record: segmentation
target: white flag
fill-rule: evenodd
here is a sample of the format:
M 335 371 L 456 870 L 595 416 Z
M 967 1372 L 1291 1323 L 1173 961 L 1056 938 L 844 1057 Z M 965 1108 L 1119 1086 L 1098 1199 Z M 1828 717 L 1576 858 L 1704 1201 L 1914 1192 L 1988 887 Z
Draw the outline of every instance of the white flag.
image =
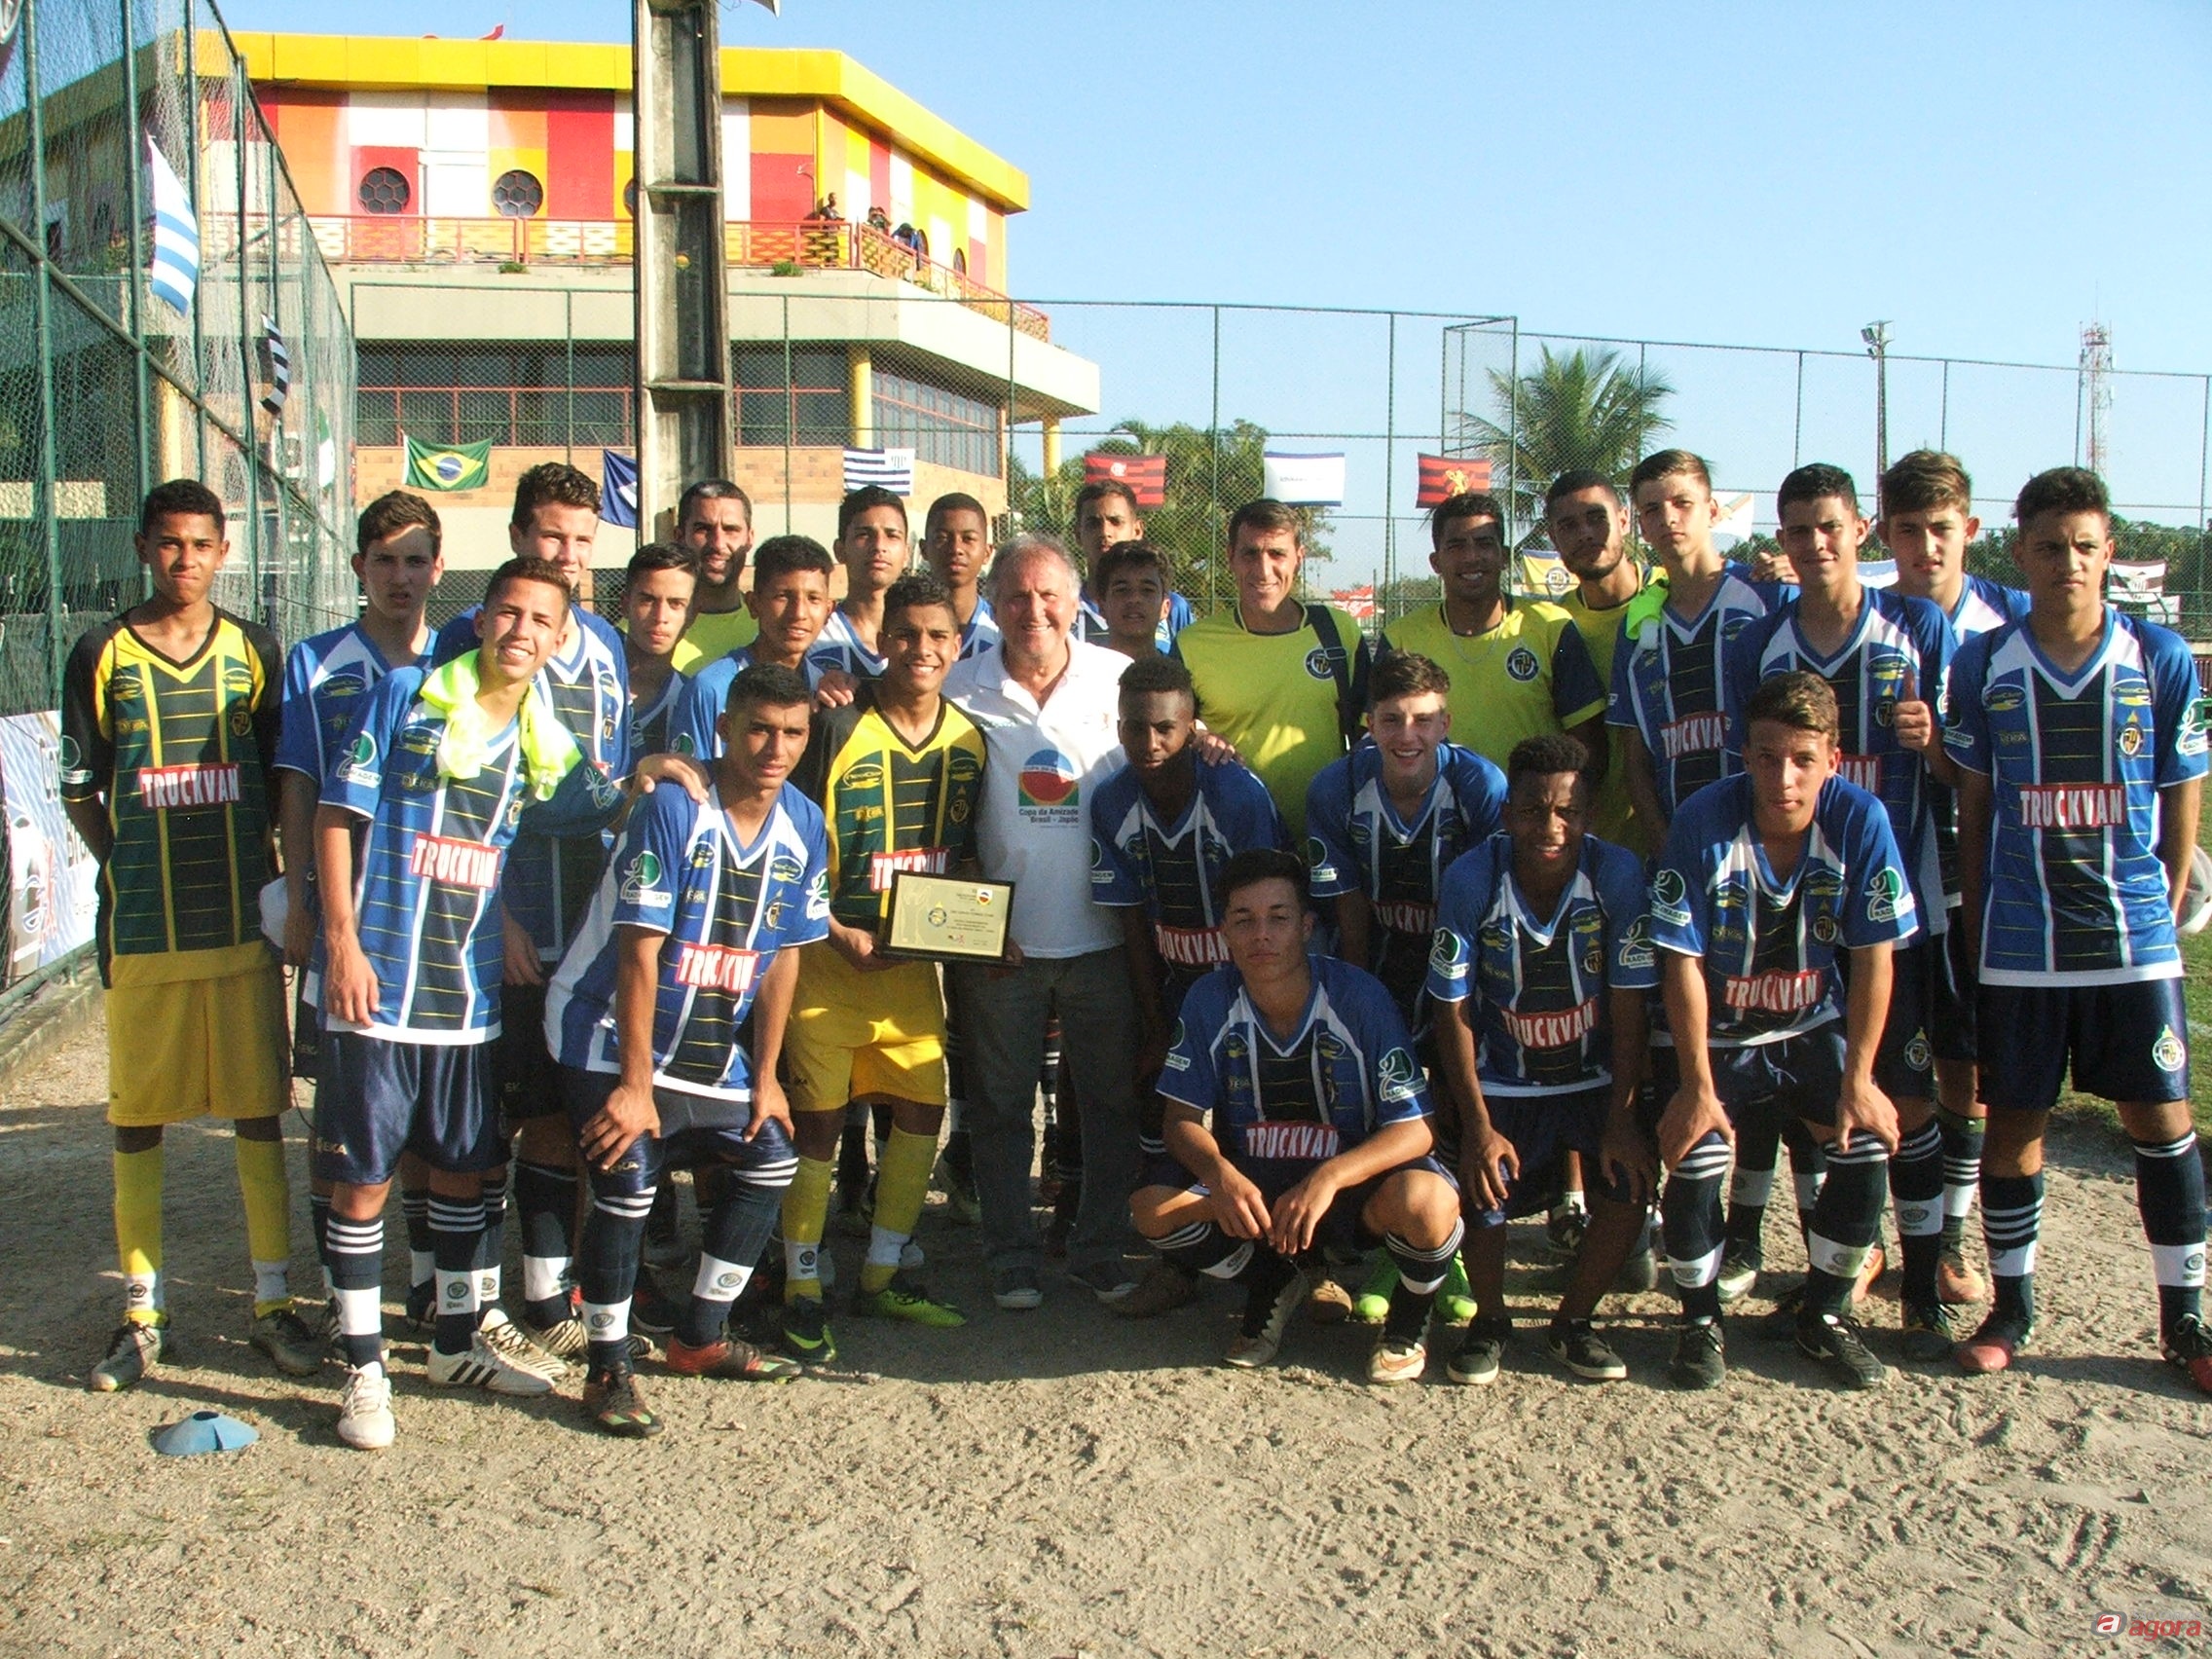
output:
M 1862 586 L 1872 589 L 1887 589 L 1895 587 L 1898 577 L 1897 564 L 1894 559 L 1879 560 L 1860 560 L 1857 572 Z
M 1270 452 L 1264 454 L 1263 494 L 1289 505 L 1339 506 L 1344 500 L 1346 458 L 1344 453 L 1302 455 Z
M 1716 548 L 1724 550 L 1748 540 L 1753 533 L 1753 497 L 1747 492 L 1715 506 L 1713 539 Z
M 201 240 L 188 190 L 150 135 L 146 143 L 154 231 L 153 253 L 148 275 L 149 290 L 183 314 L 190 317 L 201 259 Z
M 867 486 L 879 486 L 903 497 L 913 495 L 916 453 L 913 448 L 868 449 L 846 448 L 843 453 L 843 483 L 846 494 Z

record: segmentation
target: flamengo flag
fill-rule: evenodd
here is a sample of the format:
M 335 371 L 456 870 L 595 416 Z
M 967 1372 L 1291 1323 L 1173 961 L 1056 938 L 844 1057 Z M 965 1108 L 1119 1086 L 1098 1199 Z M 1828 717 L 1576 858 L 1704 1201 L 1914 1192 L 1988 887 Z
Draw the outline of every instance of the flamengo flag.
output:
M 406 481 L 410 487 L 438 491 L 453 491 L 480 488 L 488 482 L 491 442 L 439 446 L 420 446 L 412 437 L 402 433 L 406 461 Z
M 1369 584 L 1352 589 L 1332 591 L 1330 597 L 1331 603 L 1356 620 L 1364 621 L 1374 617 L 1376 607 L 1374 586 Z
M 603 466 L 601 519 L 611 527 L 636 529 L 638 522 L 638 469 L 636 460 L 611 450 L 603 450 Z
M 1487 492 L 1490 487 L 1492 464 L 1487 459 L 1445 458 L 1421 454 L 1419 459 L 1419 484 L 1416 506 L 1432 507 L 1458 494 Z
M 1288 505 L 1318 506 L 1340 506 L 1344 500 L 1346 457 L 1342 452 L 1308 455 L 1283 454 L 1270 451 L 1264 454 L 1263 494 Z
M 885 449 L 848 449 L 843 450 L 843 486 L 846 493 L 871 486 L 884 488 L 903 497 L 913 495 L 916 453 L 912 448 Z
M 1163 506 L 1167 459 L 1162 455 L 1134 455 L 1092 452 L 1085 456 L 1085 481 L 1087 485 L 1120 481 L 1129 488 L 1139 508 L 1148 509 Z
M 260 400 L 261 406 L 275 416 L 281 416 L 288 395 L 291 374 L 288 350 L 275 318 L 265 313 L 263 320 L 263 336 L 259 347 L 260 364 L 267 388 Z
M 146 145 L 154 233 L 152 258 L 148 273 L 149 290 L 182 314 L 190 317 L 201 261 L 200 233 L 187 188 L 149 135 Z

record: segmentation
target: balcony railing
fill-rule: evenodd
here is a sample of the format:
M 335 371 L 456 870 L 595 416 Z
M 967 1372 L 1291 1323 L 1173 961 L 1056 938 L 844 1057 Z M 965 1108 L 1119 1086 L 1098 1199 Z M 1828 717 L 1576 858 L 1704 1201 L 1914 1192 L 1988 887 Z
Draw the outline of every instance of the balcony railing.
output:
M 632 222 L 512 218 L 461 218 L 397 215 L 314 216 L 311 223 L 323 256 L 330 264 L 489 265 L 614 265 L 632 262 Z M 863 223 L 731 221 L 724 225 L 725 254 L 731 269 L 793 269 L 860 270 L 917 285 L 930 293 L 949 298 L 1042 342 L 1051 340 L 1047 314 L 1020 303 Z

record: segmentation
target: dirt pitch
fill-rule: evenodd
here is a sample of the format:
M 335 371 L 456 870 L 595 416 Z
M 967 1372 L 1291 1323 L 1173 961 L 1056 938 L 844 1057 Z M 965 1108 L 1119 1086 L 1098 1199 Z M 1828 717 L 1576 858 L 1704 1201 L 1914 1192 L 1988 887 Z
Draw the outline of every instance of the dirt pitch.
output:
M 1364 1332 L 1295 1325 L 1278 1371 L 1244 1377 L 1215 1366 L 1232 1306 L 1221 1294 L 1156 1323 L 1125 1325 L 1055 1278 L 1038 1313 L 992 1309 L 966 1232 L 926 1219 L 930 1282 L 973 1310 L 964 1333 L 838 1323 L 839 1364 L 783 1387 L 682 1382 L 645 1368 L 669 1432 L 647 1445 L 608 1442 L 580 1425 L 572 1383 L 544 1403 L 430 1396 L 413 1345 L 395 1346 L 400 1442 L 375 1456 L 335 1441 L 335 1371 L 304 1383 L 278 1379 L 248 1346 L 243 1247 L 228 1137 L 199 1124 L 170 1132 L 170 1301 L 186 1357 L 128 1395 L 92 1397 L 82 1383 L 116 1317 L 102 1036 L 96 1029 L 7 1085 L 0 1119 L 0 1652 L 28 1655 L 1007 1654 L 1914 1655 L 2212 1651 L 2212 1406 L 2154 1359 L 2148 1268 L 2123 1150 L 2086 1125 L 2054 1139 L 2040 1344 L 2017 1372 L 1986 1381 L 1920 1370 L 1874 1396 L 1843 1395 L 1735 1317 L 1725 1390 L 1686 1397 L 1664 1386 L 1666 1301 L 1649 1296 L 1607 1304 L 1633 1381 L 1593 1388 L 1557 1372 L 1529 1329 L 1492 1389 L 1422 1384 L 1387 1392 L 1363 1383 Z M 208 1406 L 257 1425 L 260 1442 L 239 1456 L 157 1458 L 149 1431 Z M 2092 1634 L 2103 1613 L 2202 1624 L 2167 1641 Z M 1533 1317 L 1540 1280 L 1532 1264 L 1516 1272 L 1517 1307 Z M 1894 1303 L 1872 1311 L 1881 1346 L 1894 1344 Z M 404 1240 L 395 1223 L 387 1283 L 404 1281 Z M 1782 1202 L 1770 1256 L 1792 1262 Z M 303 1245 L 294 1284 L 314 1283 Z

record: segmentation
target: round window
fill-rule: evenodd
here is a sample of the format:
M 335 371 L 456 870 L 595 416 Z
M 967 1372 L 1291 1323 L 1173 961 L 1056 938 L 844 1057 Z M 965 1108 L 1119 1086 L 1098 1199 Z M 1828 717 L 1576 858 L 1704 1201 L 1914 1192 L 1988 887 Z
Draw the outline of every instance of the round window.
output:
M 406 178 L 397 170 L 386 166 L 370 169 L 362 178 L 357 192 L 359 203 L 366 212 L 373 214 L 397 214 L 406 211 L 413 192 Z
M 501 217 L 529 217 L 536 215 L 543 205 L 543 189 L 538 179 L 527 170 L 513 169 L 501 174 L 494 183 L 492 193 L 495 209 Z

